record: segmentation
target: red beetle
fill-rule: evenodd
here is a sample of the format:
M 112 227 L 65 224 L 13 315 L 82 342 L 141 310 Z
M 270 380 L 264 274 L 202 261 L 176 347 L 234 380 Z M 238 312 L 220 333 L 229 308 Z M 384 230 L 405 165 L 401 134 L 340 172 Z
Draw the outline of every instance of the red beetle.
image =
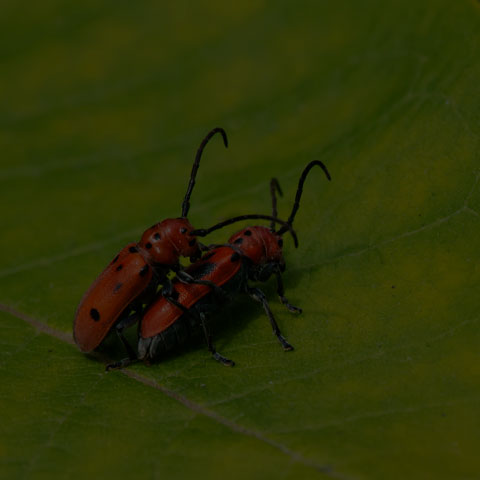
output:
M 277 180 L 272 179 L 271 186 L 273 218 L 284 225 L 277 231 L 274 230 L 274 220 L 269 228 L 264 226 L 254 226 L 245 228 L 230 237 L 227 245 L 213 246 L 211 250 L 186 270 L 194 279 L 212 282 L 228 295 L 244 292 L 256 301 L 261 303 L 270 321 L 274 333 L 286 351 L 294 349 L 282 335 L 264 294 L 259 288 L 250 286 L 249 281 L 265 282 L 274 274 L 277 279 L 277 292 L 282 303 L 291 311 L 300 313 L 301 309 L 291 305 L 285 297 L 281 275 L 286 269 L 282 251 L 283 243 L 282 234 L 291 229 L 298 208 L 305 180 L 312 166 L 319 165 L 330 181 L 329 172 L 320 160 L 308 163 L 300 178 L 293 208 L 287 223 L 276 219 L 276 203 L 275 188 L 281 193 Z M 148 307 L 142 317 L 138 350 L 138 360 L 144 360 L 148 362 L 163 353 L 171 350 L 187 339 L 197 326 L 202 327 L 209 350 L 215 359 L 228 366 L 234 365 L 234 362 L 224 357 L 216 351 L 206 324 L 206 317 L 218 308 L 222 299 L 210 286 L 203 284 L 185 284 L 174 278 L 173 285 L 175 303 L 160 295 Z M 106 368 L 117 368 L 125 366 L 132 362 L 131 357 Z M 226 222 L 222 222 L 208 229 L 196 232 L 206 234 L 224 226 Z M 296 236 L 292 230 L 296 246 Z
M 74 341 L 82 351 L 89 352 L 97 348 L 114 326 L 130 357 L 135 358 L 136 354 L 123 335 L 123 330 L 134 323 L 143 309 L 143 305 L 153 298 L 159 285 L 163 285 L 163 291 L 168 298 L 171 291 L 171 282 L 167 276 L 170 271 L 176 272 L 178 279 L 185 282 L 204 282 L 192 278 L 179 264 L 179 257 L 189 257 L 193 260 L 201 256 L 201 249 L 196 237 L 208 230 L 202 230 L 194 234 L 194 229 L 186 217 L 190 206 L 189 202 L 204 147 L 215 133 L 221 133 L 226 147 L 228 146 L 226 132 L 221 128 L 215 128 L 209 132 L 200 145 L 195 158 L 186 194 L 182 204 L 182 217 L 167 219 L 146 230 L 138 243 L 130 243 L 120 251 L 84 294 L 76 311 L 73 328 Z M 237 219 L 232 219 L 225 224 L 233 223 Z M 209 286 L 215 286 L 207 281 Z

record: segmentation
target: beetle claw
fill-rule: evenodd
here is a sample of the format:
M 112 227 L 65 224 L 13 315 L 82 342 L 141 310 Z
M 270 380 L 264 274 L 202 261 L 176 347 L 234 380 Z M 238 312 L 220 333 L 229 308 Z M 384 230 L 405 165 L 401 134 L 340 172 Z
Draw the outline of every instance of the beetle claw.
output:
M 231 367 L 235 366 L 235 362 L 223 356 L 217 352 L 214 352 L 213 355 L 214 358 L 225 366 Z
M 105 371 L 108 372 L 111 370 L 120 369 L 127 367 L 127 366 L 138 361 L 138 359 L 125 358 L 117 362 L 116 362 L 106 365 Z

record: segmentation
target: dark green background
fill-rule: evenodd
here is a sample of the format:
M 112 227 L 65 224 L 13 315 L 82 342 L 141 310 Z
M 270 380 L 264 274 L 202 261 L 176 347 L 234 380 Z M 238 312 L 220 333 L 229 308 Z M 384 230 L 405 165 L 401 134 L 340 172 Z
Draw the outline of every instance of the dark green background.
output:
M 480 383 L 480 275 L 479 102 L 480 4 L 472 0 L 243 2 L 53 1 L 36 2 L 4 1 L 0 8 L 0 248 L 0 477 L 5 478 L 213 478 L 470 479 L 479 477 Z M 218 318 L 217 348 L 238 363 L 232 370 L 215 363 L 200 342 L 150 368 L 141 365 L 105 375 L 103 363 L 83 355 L 69 341 L 74 310 L 86 288 L 123 245 L 140 237 L 143 229 L 164 218 L 178 215 L 194 153 L 205 133 L 215 126 L 224 126 L 231 142 L 227 151 L 215 137 L 205 153 L 192 199 L 191 222 L 201 228 L 234 214 L 269 211 L 268 180 L 275 174 L 286 192 L 280 203 L 280 215 L 288 215 L 300 172 L 307 162 L 318 157 L 329 167 L 333 181 L 328 184 L 319 169 L 310 174 L 295 225 L 301 240 L 297 251 L 287 239 L 285 282 L 289 299 L 304 308 L 304 315 L 292 316 L 277 301 L 272 283 L 265 287 L 282 330 L 297 350 L 287 354 L 280 349 L 260 308 L 243 297 Z M 217 232 L 210 241 L 223 242 L 229 232 Z

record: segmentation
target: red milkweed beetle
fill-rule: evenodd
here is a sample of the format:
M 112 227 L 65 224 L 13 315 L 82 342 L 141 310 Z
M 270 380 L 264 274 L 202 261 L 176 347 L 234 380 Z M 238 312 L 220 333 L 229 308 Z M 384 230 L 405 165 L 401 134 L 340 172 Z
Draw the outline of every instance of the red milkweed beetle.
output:
M 269 228 L 265 226 L 254 226 L 245 228 L 231 236 L 227 244 L 212 246 L 210 251 L 185 270 L 195 279 L 213 282 L 228 294 L 244 292 L 262 305 L 270 321 L 274 333 L 286 351 L 294 349 L 282 335 L 264 294 L 259 288 L 250 286 L 249 281 L 265 282 L 274 274 L 277 279 L 277 292 L 282 303 L 292 312 L 301 312 L 300 308 L 291 305 L 284 295 L 284 289 L 281 275 L 286 270 L 282 251 L 283 243 L 282 234 L 291 229 L 294 218 L 299 207 L 304 183 L 309 172 L 316 165 L 321 167 L 330 181 L 330 173 L 321 161 L 312 161 L 305 168 L 301 174 L 292 211 L 287 222 L 280 222 L 276 217 L 276 200 L 275 189 L 281 192 L 277 179 L 272 179 L 270 186 L 272 199 L 272 218 L 284 225 L 276 232 L 273 220 Z M 206 316 L 219 308 L 219 299 L 208 285 L 202 284 L 184 284 L 174 279 L 175 304 L 160 295 L 151 303 L 142 316 L 138 349 L 138 360 L 143 360 L 148 362 L 163 353 L 171 350 L 186 340 L 197 325 L 202 327 L 208 348 L 216 360 L 228 366 L 233 366 L 234 362 L 221 355 L 216 351 L 206 324 Z M 222 222 L 206 230 L 197 230 L 196 233 L 207 234 L 224 226 L 226 222 Z M 126 366 L 134 361 L 130 358 L 108 366 L 107 369 Z M 296 246 L 296 236 L 292 230 Z
M 173 270 L 180 281 L 187 282 L 203 283 L 216 289 L 212 282 L 192 278 L 179 263 L 179 257 L 189 257 L 193 260 L 201 256 L 201 247 L 197 241 L 197 236 L 201 236 L 208 230 L 201 230 L 197 233 L 186 217 L 190 206 L 190 199 L 203 150 L 210 139 L 218 132 L 222 135 L 225 147 L 229 145 L 223 128 L 214 128 L 206 136 L 201 143 L 195 157 L 187 190 L 182 205 L 182 216 L 178 218 L 170 218 L 154 225 L 145 231 L 138 243 L 130 243 L 120 251 L 84 294 L 76 311 L 73 328 L 74 341 L 82 351 L 89 352 L 97 348 L 114 326 L 130 358 L 136 358 L 136 354 L 123 335 L 123 330 L 135 322 L 144 305 L 154 296 L 159 285 L 163 285 L 166 299 L 173 288 L 167 274 Z M 237 220 L 233 218 L 226 223 L 232 223 Z

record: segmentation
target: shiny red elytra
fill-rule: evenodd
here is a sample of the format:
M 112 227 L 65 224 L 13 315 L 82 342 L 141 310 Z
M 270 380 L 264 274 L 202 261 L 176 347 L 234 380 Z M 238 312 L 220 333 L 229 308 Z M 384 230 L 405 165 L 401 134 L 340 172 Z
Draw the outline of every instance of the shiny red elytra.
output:
M 179 257 L 198 258 L 201 253 L 194 229 L 187 219 L 190 203 L 190 199 L 203 150 L 210 139 L 218 132 L 222 135 L 226 148 L 228 143 L 225 131 L 221 128 L 215 128 L 208 133 L 200 145 L 194 161 L 188 186 L 182 205 L 182 218 L 167 219 L 146 230 L 138 243 L 131 243 L 121 250 L 94 282 L 84 295 L 76 311 L 73 329 L 74 340 L 82 351 L 89 352 L 97 348 L 112 328 L 116 326 L 117 332 L 130 355 L 135 355 L 122 334 L 123 329 L 135 322 L 137 315 L 129 315 L 133 309 L 138 314 L 142 309 L 142 305 L 155 294 L 159 284 L 166 285 L 170 284 L 167 274 L 172 270 L 179 273 L 183 270 L 179 263 Z
M 277 293 L 282 303 L 292 312 L 301 313 L 301 309 L 290 304 L 284 294 L 282 274 L 285 270 L 282 235 L 287 231 L 291 232 L 297 247 L 296 233 L 292 230 L 292 224 L 299 206 L 304 182 L 311 168 L 316 165 L 321 167 L 330 181 L 330 174 L 321 161 L 313 161 L 306 166 L 300 178 L 292 211 L 286 223 L 277 219 L 275 188 L 281 193 L 277 181 L 273 178 L 271 184 L 272 206 L 272 221 L 270 228 L 265 226 L 254 226 L 245 228 L 230 237 L 226 245 L 214 246 L 199 260 L 186 269 L 189 275 L 197 281 L 209 281 L 220 287 L 222 295 L 205 284 L 185 284 L 174 278 L 173 285 L 175 303 L 159 294 L 142 316 L 137 359 L 125 359 L 106 368 L 121 368 L 137 360 L 150 361 L 180 345 L 199 327 L 203 330 L 208 348 L 216 360 L 228 366 L 234 365 L 234 362 L 219 354 L 214 347 L 207 325 L 207 317 L 221 306 L 227 298 L 238 293 L 245 293 L 262 305 L 269 320 L 274 333 L 286 352 L 293 349 L 281 333 L 265 295 L 259 288 L 249 285 L 249 282 L 265 282 L 274 274 L 277 280 Z M 203 232 L 206 234 L 225 225 L 223 221 Z M 283 224 L 277 232 L 274 228 L 275 222 Z

